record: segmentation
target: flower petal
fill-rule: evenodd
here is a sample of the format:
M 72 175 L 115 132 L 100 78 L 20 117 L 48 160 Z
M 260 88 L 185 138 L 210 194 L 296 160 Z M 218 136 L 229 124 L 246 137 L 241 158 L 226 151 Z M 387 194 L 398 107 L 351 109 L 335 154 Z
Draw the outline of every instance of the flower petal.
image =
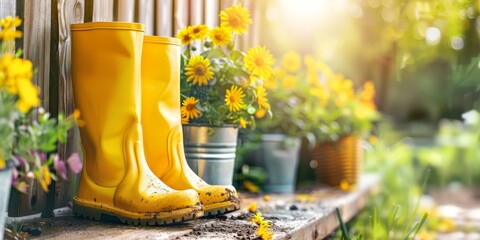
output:
M 76 174 L 80 173 L 80 172 L 82 169 L 83 165 L 82 161 L 77 153 L 73 153 L 67 160 L 67 163 L 70 170 Z
M 60 159 L 58 155 L 59 154 L 55 154 L 54 159 L 54 168 L 58 176 L 59 175 L 62 179 L 67 180 L 68 180 L 67 174 L 67 170 L 65 164 L 65 162 Z

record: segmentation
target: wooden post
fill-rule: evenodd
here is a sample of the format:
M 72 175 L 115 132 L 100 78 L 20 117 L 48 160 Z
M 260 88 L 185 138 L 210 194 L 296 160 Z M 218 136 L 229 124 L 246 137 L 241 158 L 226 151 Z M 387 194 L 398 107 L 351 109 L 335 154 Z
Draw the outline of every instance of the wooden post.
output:
M 75 109 L 74 104 L 71 74 L 71 53 L 70 24 L 75 23 L 82 23 L 84 20 L 84 11 L 93 11 L 93 9 L 85 9 L 85 0 L 55 0 L 58 19 L 57 23 L 52 24 L 52 28 L 55 27 L 58 29 L 58 43 L 52 42 L 52 46 L 57 46 L 58 52 L 57 64 L 54 64 L 59 68 L 52 71 L 58 71 L 58 79 L 52 79 L 52 81 L 58 81 L 58 91 L 59 95 L 58 102 L 58 110 L 67 114 L 71 114 Z M 57 182 L 57 197 L 55 207 L 64 207 L 70 199 L 73 188 L 70 186 L 75 176 L 70 175 L 70 182 L 62 181 Z M 77 130 L 73 130 L 69 135 L 67 143 L 59 147 L 59 154 L 61 159 L 65 159 L 73 152 L 81 152 L 78 146 L 79 135 Z
M 132 22 L 134 21 L 134 17 L 135 3 L 133 0 L 117 0 L 118 7 L 117 18 L 118 21 L 128 22 Z
M 172 36 L 176 34 L 172 32 L 172 28 L 173 4 L 172 0 L 158 0 L 156 1 L 155 10 L 155 35 L 162 36 Z
M 173 35 L 176 35 L 178 31 L 184 28 L 189 22 L 189 7 L 188 0 L 176 0 L 175 2 L 174 0 L 173 17 Z
M 145 35 L 153 35 L 154 33 L 154 4 L 153 0 L 140 0 L 138 3 L 137 14 L 138 18 L 136 22 L 143 23 L 145 26 Z
M 213 28 L 219 25 L 219 1 L 217 0 L 205 0 L 204 3 L 204 12 L 203 16 L 204 18 L 204 22 L 209 28 Z

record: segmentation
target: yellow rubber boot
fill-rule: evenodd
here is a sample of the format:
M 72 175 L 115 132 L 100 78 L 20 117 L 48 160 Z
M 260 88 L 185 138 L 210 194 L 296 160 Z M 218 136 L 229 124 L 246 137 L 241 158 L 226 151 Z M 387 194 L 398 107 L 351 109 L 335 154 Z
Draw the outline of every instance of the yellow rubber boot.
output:
M 193 190 L 178 191 L 172 189 L 159 180 L 148 167 L 144 155 L 142 129 L 140 122 L 141 92 L 141 56 L 143 41 L 143 25 L 134 23 L 106 22 L 93 22 L 95 23 L 75 24 L 71 25 L 72 47 L 72 70 L 73 86 L 76 106 L 81 112 L 86 125 L 80 128 L 81 140 L 84 153 L 84 163 L 77 195 L 74 199 L 73 212 L 79 216 L 99 220 L 106 215 L 115 217 L 127 224 L 158 225 L 178 222 L 203 216 L 202 208 L 197 192 Z
M 205 216 L 218 214 L 239 209 L 239 201 L 235 188 L 230 186 L 209 185 L 196 175 L 187 164 L 184 154 L 180 109 L 180 40 L 173 38 L 150 36 L 145 36 L 142 57 L 142 125 L 145 131 L 144 136 L 145 154 L 149 166 L 156 176 L 169 186 L 176 190 L 193 189 L 198 192 L 204 208 Z

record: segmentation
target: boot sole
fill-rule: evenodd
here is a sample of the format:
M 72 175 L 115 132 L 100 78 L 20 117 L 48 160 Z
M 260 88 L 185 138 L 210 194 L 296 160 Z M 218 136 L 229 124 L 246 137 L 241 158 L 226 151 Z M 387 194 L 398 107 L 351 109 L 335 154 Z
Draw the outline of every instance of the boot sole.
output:
M 224 202 L 206 205 L 204 205 L 204 215 L 205 217 L 212 216 L 233 211 L 240 209 L 240 205 L 238 201 L 226 201 Z
M 201 206 L 196 206 L 164 212 L 131 212 L 123 209 L 78 199 L 75 198 L 73 202 L 73 211 L 74 215 L 83 218 L 97 221 L 106 220 L 116 220 L 129 225 L 141 225 L 145 226 L 164 225 L 173 224 L 202 217 L 204 213 Z

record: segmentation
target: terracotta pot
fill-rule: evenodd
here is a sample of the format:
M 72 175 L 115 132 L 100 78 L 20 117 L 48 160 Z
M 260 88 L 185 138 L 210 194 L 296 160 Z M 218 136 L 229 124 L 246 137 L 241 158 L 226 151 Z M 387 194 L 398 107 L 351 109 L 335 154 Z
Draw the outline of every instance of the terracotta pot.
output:
M 353 184 L 357 183 L 361 169 L 361 164 L 363 160 L 363 153 L 361 148 L 359 139 L 355 136 L 350 135 L 341 137 L 337 142 L 324 142 L 316 145 L 312 152 L 312 163 L 311 165 L 315 172 L 318 182 L 334 186 L 339 186 L 342 180 L 348 182 L 349 184 Z

